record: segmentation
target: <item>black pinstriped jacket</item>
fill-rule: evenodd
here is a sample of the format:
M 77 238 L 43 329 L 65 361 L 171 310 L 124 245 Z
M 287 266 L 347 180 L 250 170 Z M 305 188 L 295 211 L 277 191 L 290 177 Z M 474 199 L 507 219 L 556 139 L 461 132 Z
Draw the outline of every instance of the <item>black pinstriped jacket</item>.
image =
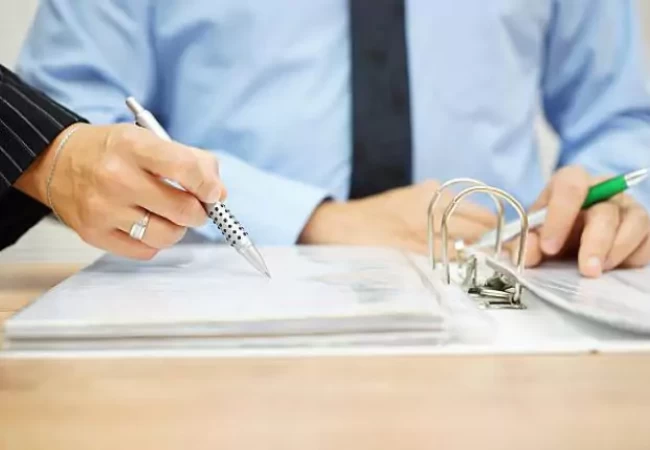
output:
M 20 176 L 64 129 L 77 122 L 85 122 L 85 120 L 50 99 L 40 92 L 28 86 L 4 66 L 0 65 L 0 250 L 16 242 L 18 238 L 49 213 L 49 208 L 11 187 Z

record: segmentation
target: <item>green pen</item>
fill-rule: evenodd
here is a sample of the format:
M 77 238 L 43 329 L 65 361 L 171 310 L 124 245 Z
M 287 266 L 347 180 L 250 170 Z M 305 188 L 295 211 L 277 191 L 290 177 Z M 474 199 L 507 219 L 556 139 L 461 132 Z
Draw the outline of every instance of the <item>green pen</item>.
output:
M 608 179 L 591 187 L 583 204 L 581 209 L 585 209 L 597 203 L 605 201 L 625 191 L 631 187 L 640 183 L 646 179 L 650 173 L 650 170 L 646 168 Z M 520 223 L 518 219 L 505 225 L 502 232 L 502 241 L 505 242 L 519 235 L 520 229 Z M 529 229 L 533 229 L 542 225 L 546 220 L 547 208 L 537 211 L 528 215 Z M 496 237 L 496 230 L 492 230 L 482 236 L 480 240 L 471 247 L 484 247 L 494 245 Z

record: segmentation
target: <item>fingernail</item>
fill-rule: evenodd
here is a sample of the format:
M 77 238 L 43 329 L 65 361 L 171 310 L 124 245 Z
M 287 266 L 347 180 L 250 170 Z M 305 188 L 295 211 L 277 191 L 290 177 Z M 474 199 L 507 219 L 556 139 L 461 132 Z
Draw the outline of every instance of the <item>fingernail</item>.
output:
M 559 250 L 559 243 L 557 239 L 551 238 L 547 238 L 542 240 L 541 245 L 543 252 L 549 254 L 554 254 L 558 252 Z
M 590 272 L 594 273 L 593 274 L 598 276 L 602 274 L 602 264 L 600 258 L 596 257 L 590 257 L 587 261 L 587 266 Z

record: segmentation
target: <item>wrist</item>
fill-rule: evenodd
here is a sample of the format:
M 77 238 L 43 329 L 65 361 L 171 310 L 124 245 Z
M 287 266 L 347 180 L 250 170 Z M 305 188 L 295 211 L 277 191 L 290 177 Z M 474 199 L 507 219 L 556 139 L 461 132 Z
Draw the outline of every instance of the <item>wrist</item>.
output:
M 300 235 L 298 241 L 299 244 L 311 244 L 328 243 L 327 240 L 331 239 L 332 234 L 335 229 L 336 218 L 340 213 L 341 208 L 344 204 L 331 200 L 326 200 L 315 209 Z
M 315 210 L 300 236 L 298 243 L 305 244 L 323 244 L 327 245 L 336 244 L 353 244 L 361 239 L 360 235 L 363 235 L 366 231 L 363 226 L 364 222 L 364 215 L 363 208 L 359 208 L 362 201 L 355 200 L 347 202 L 328 201 L 324 202 Z
M 77 123 L 63 130 L 37 158 L 33 162 L 15 182 L 14 187 L 29 196 L 47 206 L 49 206 L 47 190 L 48 190 L 48 180 L 56 163 L 57 150 L 64 151 L 60 146 L 65 145 L 64 141 L 70 134 L 73 128 L 89 127 L 89 125 Z

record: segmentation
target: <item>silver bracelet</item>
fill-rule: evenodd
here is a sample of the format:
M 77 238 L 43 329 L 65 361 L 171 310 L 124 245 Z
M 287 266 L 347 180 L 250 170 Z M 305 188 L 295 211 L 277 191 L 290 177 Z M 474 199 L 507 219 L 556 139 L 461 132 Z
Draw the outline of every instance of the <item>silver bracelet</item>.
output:
M 79 128 L 79 124 L 75 124 L 69 129 L 63 138 L 60 142 L 55 151 L 51 168 L 46 184 L 46 191 L 47 201 L 51 210 L 58 221 L 65 225 L 65 224 L 59 215 L 54 208 L 51 196 L 51 186 L 54 174 L 59 156 L 62 150 L 70 138 Z

